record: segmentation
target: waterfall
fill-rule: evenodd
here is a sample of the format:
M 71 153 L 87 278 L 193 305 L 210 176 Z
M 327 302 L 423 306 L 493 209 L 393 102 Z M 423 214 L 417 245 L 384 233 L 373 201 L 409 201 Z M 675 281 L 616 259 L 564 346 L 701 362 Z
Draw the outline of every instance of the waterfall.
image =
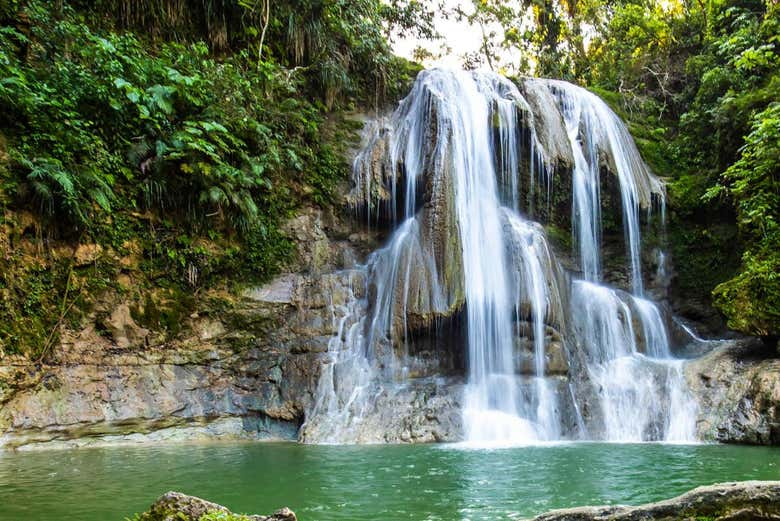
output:
M 688 393 L 682 371 L 682 361 L 672 359 L 667 334 L 658 309 L 652 302 L 586 281 L 574 281 L 572 297 L 572 313 L 578 342 L 586 352 L 587 368 L 603 417 L 603 432 L 600 438 L 612 441 L 643 441 L 648 440 L 689 441 L 695 439 L 695 404 Z M 640 353 L 637 339 L 641 340 L 644 353 Z M 635 318 L 639 326 L 639 331 L 634 330 Z
M 600 227 L 601 223 L 600 212 L 601 207 L 599 166 L 598 153 L 590 126 L 592 120 L 582 112 L 591 107 L 582 103 L 583 97 L 578 95 L 579 90 L 560 90 L 559 99 L 568 137 L 572 150 L 574 161 L 572 176 L 572 227 L 579 250 L 579 257 L 584 280 L 599 281 L 601 276 L 600 249 Z M 583 143 L 579 142 L 582 125 Z
M 630 260 L 632 285 L 635 293 L 639 295 L 643 293 L 640 252 L 641 236 L 639 221 L 639 207 L 652 208 L 652 197 L 654 193 L 663 196 L 663 188 L 660 182 L 650 173 L 625 125 L 603 100 L 587 90 L 566 82 L 554 80 L 536 80 L 543 82 L 556 96 L 561 107 L 575 160 L 573 192 L 575 227 L 580 248 L 583 270 L 586 280 L 598 280 L 598 270 L 600 198 L 599 190 L 600 152 L 618 177 L 622 201 L 624 230 Z
M 452 146 L 450 160 L 454 181 L 456 222 L 460 235 L 468 330 L 468 384 L 466 390 L 464 419 L 468 439 L 474 441 L 512 440 L 529 437 L 532 432 L 518 416 L 518 395 L 514 375 L 511 308 L 508 290 L 509 276 L 503 252 L 505 248 L 500 217 L 500 210 L 489 127 L 491 102 L 499 96 L 494 82 L 464 72 L 455 74 L 440 75 L 438 85 L 442 94 L 441 117 L 446 121 L 445 132 L 449 133 Z
M 378 425 L 393 414 L 382 410 L 388 395 L 398 396 L 421 375 L 462 374 L 465 386 L 449 385 L 462 407 L 462 438 L 476 444 L 513 444 L 585 437 L 618 441 L 695 440 L 691 402 L 682 373 L 683 361 L 674 359 L 663 316 L 657 304 L 644 298 L 641 263 L 640 207 L 650 209 L 656 197 L 665 210 L 663 187 L 644 164 L 625 126 L 600 98 L 583 89 L 561 81 L 522 79 L 518 85 L 494 73 L 428 70 L 420 73 L 410 93 L 390 117 L 367 125 L 362 149 L 355 159 L 350 205 L 367 216 L 367 223 L 392 229 L 386 246 L 371 254 L 362 270 L 366 279 L 364 296 L 339 309 L 338 329 L 324 362 L 316 402 L 308 411 L 301 436 L 304 441 L 340 443 L 373 440 L 361 425 Z M 619 192 L 632 295 L 603 285 L 601 252 L 602 186 L 605 176 L 613 176 Z M 537 218 L 551 225 L 554 214 L 553 176 L 571 176 L 571 223 L 582 281 L 561 266 Z M 462 330 L 462 335 L 442 339 L 445 330 Z M 546 200 L 547 208 L 541 214 L 534 205 Z
M 534 424 L 537 437 L 543 440 L 555 440 L 560 438 L 560 423 L 556 412 L 558 408 L 556 395 L 545 375 L 546 360 L 545 323 L 551 313 L 563 314 L 559 311 L 561 304 L 561 291 L 554 271 L 557 266 L 547 244 L 543 232 L 539 226 L 524 220 L 514 212 L 506 211 L 505 215 L 514 244 L 512 260 L 512 265 L 517 267 L 516 273 L 516 300 L 515 309 L 519 319 L 525 302 L 529 304 L 532 328 L 534 389 L 536 406 L 533 412 Z M 522 335 L 522 331 L 517 331 L 517 335 Z
M 498 120 L 498 149 L 496 157 L 501 185 L 501 193 L 506 195 L 502 203 L 515 211 L 519 211 L 519 197 L 520 157 L 522 144 L 518 131 L 520 127 L 517 120 L 517 112 L 516 101 L 512 99 L 497 99 L 495 109 Z
M 301 441 L 312 439 L 320 443 L 338 443 L 346 440 L 355 441 L 359 440 L 359 424 L 368 411 L 368 399 L 373 384 L 376 380 L 375 369 L 366 357 L 355 347 L 362 345 L 365 317 L 365 300 L 358 298 L 353 288 L 349 286 L 346 301 L 335 304 L 331 298 L 330 307 L 332 311 L 331 318 L 337 332 L 328 343 L 327 357 L 322 365 L 318 385 L 316 402 L 309 414 L 310 419 L 327 418 L 327 421 L 308 421 L 302 430 Z M 364 280 L 365 270 L 360 268 L 359 273 Z
M 601 244 L 600 150 L 617 173 L 622 202 L 624 230 L 630 262 L 632 287 L 635 294 L 631 307 L 621 302 L 614 291 L 602 286 L 575 281 L 572 313 L 579 328 L 580 340 L 589 354 L 588 369 L 601 395 L 600 401 L 605 421 L 605 439 L 637 442 L 646 439 L 693 439 L 689 399 L 685 391 L 680 362 L 673 362 L 666 327 L 656 304 L 641 297 L 644 292 L 640 256 L 641 236 L 639 222 L 639 205 L 643 200 L 648 209 L 652 208 L 652 193 L 660 195 L 663 222 L 665 222 L 665 201 L 660 183 L 650 174 L 625 126 L 600 98 L 582 88 L 561 81 L 541 80 L 555 95 L 561 109 L 574 161 L 572 176 L 572 228 L 578 247 L 580 264 L 585 281 L 598 282 L 601 278 Z M 631 308 L 638 317 L 644 344 L 644 356 L 638 354 L 634 339 Z M 664 253 L 658 250 L 659 281 L 665 278 Z M 655 376 L 654 364 L 669 367 Z M 661 421 L 663 427 L 653 426 L 652 421 Z M 666 390 L 665 403 L 660 395 L 662 390 Z

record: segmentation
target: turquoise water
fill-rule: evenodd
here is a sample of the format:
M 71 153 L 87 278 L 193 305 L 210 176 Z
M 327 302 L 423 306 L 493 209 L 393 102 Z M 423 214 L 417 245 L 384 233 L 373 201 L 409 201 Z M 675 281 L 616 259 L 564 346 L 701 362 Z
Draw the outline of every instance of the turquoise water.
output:
M 780 479 L 780 449 L 715 445 L 605 444 L 583 443 L 495 450 L 465 449 L 449 446 L 311 446 L 291 444 L 214 444 L 0 453 L 0 521 L 65 520 L 96 521 L 121 520 L 143 510 L 165 491 L 176 490 L 210 499 L 239 512 L 268 513 L 285 505 L 295 510 L 301 521 L 452 520 L 495 520 L 524 518 L 555 508 L 592 504 L 617 503 L 636 504 L 671 497 L 699 485 L 746 479 Z

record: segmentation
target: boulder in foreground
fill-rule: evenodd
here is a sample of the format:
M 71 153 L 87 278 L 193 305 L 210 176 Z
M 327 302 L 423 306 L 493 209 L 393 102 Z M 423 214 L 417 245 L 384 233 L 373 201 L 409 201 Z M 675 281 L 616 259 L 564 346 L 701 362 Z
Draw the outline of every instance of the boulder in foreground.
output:
M 199 498 L 172 491 L 163 495 L 151 506 L 150 510 L 140 515 L 137 519 L 141 521 L 201 521 L 204 517 L 209 520 L 213 514 L 215 519 L 230 521 L 297 521 L 296 515 L 288 508 L 281 509 L 269 516 L 252 515 L 248 516 L 233 514 L 225 507 Z M 226 514 L 221 517 L 217 514 Z
M 533 521 L 634 521 L 643 520 L 670 521 L 675 520 L 706 521 L 745 521 L 780 520 L 780 481 L 747 481 L 743 482 L 726 483 L 699 487 L 676 498 L 634 507 L 618 506 L 584 507 L 551 511 L 536 517 Z

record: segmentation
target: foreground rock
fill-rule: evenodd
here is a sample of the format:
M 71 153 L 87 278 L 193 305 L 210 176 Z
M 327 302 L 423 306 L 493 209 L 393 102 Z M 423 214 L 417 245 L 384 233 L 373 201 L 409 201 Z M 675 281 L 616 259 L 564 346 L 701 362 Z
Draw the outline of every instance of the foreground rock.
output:
M 227 514 L 227 516 L 218 518 L 227 521 L 297 521 L 296 515 L 288 508 L 281 509 L 269 516 L 251 515 L 253 516 L 233 515 L 226 507 L 192 496 L 185 495 L 178 492 L 168 492 L 162 496 L 151 506 L 149 510 L 140 516 L 140 521 L 198 521 L 204 516 L 218 513 Z
M 615 506 L 586 507 L 557 510 L 536 517 L 533 521 L 623 521 L 646 520 L 666 521 L 679 520 L 735 521 L 740 520 L 780 520 L 780 481 L 748 481 L 699 487 L 676 498 L 635 507 Z
M 775 352 L 769 352 L 756 340 L 743 340 L 726 342 L 701 358 L 691 361 L 686 370 L 686 377 L 691 391 L 699 404 L 698 433 L 702 439 L 731 443 L 774 445 L 780 444 L 780 360 Z

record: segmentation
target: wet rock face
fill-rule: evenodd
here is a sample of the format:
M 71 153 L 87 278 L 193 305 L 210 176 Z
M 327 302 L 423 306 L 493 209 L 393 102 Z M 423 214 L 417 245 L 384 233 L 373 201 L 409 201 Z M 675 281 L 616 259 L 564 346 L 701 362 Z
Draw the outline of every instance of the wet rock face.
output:
M 405 365 L 404 372 L 406 377 L 413 378 L 443 376 L 463 376 L 466 372 L 467 333 L 465 311 L 452 316 L 436 320 L 433 325 L 420 328 L 412 328 L 408 322 L 398 352 Z
M 557 510 L 535 517 L 533 521 L 638 521 L 643 520 L 670 521 L 695 521 L 699 520 L 726 521 L 742 520 L 747 521 L 775 520 L 780 518 L 780 481 L 746 481 L 699 487 L 687 493 L 672 499 L 635 507 L 617 506 L 585 507 Z
M 204 516 L 210 514 L 232 514 L 226 507 L 195 497 L 172 491 L 163 495 L 151 506 L 149 510 L 140 516 L 140 521 L 198 521 Z M 297 521 L 296 515 L 288 508 L 282 508 L 269 516 L 253 515 L 240 518 L 254 521 Z
M 416 443 L 455 442 L 463 439 L 463 430 L 461 409 L 462 381 L 456 378 L 425 378 L 423 379 L 411 379 L 403 386 L 378 386 L 372 390 L 373 398 L 369 403 L 370 409 L 363 412 L 363 416 L 353 420 L 349 427 L 339 433 L 342 438 L 346 437 L 353 443 Z M 326 423 L 318 425 L 304 425 L 301 437 L 302 442 L 321 442 L 329 440 L 328 430 L 331 426 Z
M 503 231 L 506 243 L 507 264 L 513 268 L 515 290 L 517 294 L 516 315 L 530 322 L 533 320 L 534 297 L 531 290 L 534 277 L 541 275 L 544 280 L 542 288 L 538 288 L 545 296 L 545 312 L 542 322 L 556 331 L 556 340 L 560 340 L 560 332 L 566 329 L 567 306 L 570 298 L 568 279 L 553 250 L 541 226 L 531 222 L 512 219 L 509 214 L 504 213 Z M 529 323 L 526 328 L 531 335 L 533 328 Z M 518 324 L 518 329 L 526 335 L 523 326 Z
M 565 376 L 569 374 L 569 362 L 564 342 L 560 333 L 548 325 L 545 329 L 544 347 L 545 365 L 545 375 Z M 529 376 L 535 376 L 534 358 L 535 354 L 535 349 L 532 324 L 526 322 L 519 324 L 519 329 L 524 335 L 515 337 L 515 345 L 516 369 L 518 374 Z
M 725 342 L 710 353 L 699 359 L 691 361 L 685 371 L 690 389 L 699 404 L 698 430 L 702 438 L 721 442 L 770 445 L 780 444 L 780 358 L 756 341 L 745 340 Z
M 537 135 L 541 146 L 541 150 L 545 164 L 558 166 L 562 170 L 570 170 L 574 163 L 573 154 L 563 119 L 558 108 L 556 100 L 548 88 L 543 82 L 530 78 L 524 78 L 519 82 L 518 86 L 528 104 L 529 111 L 527 125 L 537 130 Z

